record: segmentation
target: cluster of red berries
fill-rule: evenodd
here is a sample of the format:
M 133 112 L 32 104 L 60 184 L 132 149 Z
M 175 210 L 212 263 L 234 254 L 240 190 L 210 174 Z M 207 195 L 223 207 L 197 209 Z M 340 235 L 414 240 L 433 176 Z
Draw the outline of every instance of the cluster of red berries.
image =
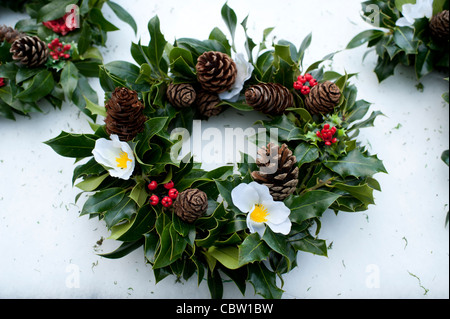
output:
M 75 22 L 73 17 L 68 21 L 67 17 L 68 17 L 70 13 L 67 13 L 62 17 L 58 19 L 50 21 L 43 22 L 43 25 L 50 29 L 54 32 L 60 34 L 64 36 L 69 32 L 72 31 L 77 28 L 76 22 Z
M 6 85 L 4 81 L 4 78 L 0 77 L 0 87 L 1 87 Z
M 71 49 L 71 45 L 69 44 L 64 44 L 60 42 L 59 38 L 54 38 L 48 45 L 49 50 L 50 48 L 50 53 L 49 53 L 52 58 L 57 61 L 61 58 L 67 59 L 71 58 L 69 53 L 66 53 Z
M 297 80 L 293 85 L 295 90 L 299 90 L 303 95 L 306 95 L 310 93 L 312 87 L 316 86 L 318 84 L 317 79 L 313 78 L 311 74 L 307 73 L 308 74 L 298 76 Z M 307 84 L 308 82 L 309 86 L 305 84 Z
M 337 131 L 336 127 L 332 127 L 330 130 L 330 125 L 326 123 L 321 131 L 317 131 L 316 134 L 317 136 L 325 141 L 325 145 L 329 146 L 337 142 L 337 138 L 333 138 L 333 136 L 336 132 Z
M 171 181 L 163 185 L 166 190 L 168 190 L 168 195 L 164 196 L 161 200 L 161 204 L 166 208 L 171 206 L 178 195 L 178 191 L 175 187 L 174 189 L 174 185 L 173 181 Z M 150 196 L 150 198 L 149 203 L 154 206 L 156 206 L 160 201 L 160 197 L 154 194 Z M 151 181 L 148 185 L 148 189 L 151 191 L 157 190 L 158 184 L 156 181 Z

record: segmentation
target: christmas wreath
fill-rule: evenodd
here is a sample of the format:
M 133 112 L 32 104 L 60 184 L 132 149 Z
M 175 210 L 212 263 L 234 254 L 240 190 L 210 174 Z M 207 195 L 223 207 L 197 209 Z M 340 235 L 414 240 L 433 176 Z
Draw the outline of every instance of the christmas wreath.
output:
M 366 44 L 370 48 L 374 48 L 378 57 L 377 65 L 374 70 L 380 83 L 394 74 L 397 64 L 414 67 L 416 76 L 419 81 L 426 75 L 435 70 L 449 75 L 449 0 L 370 0 L 362 3 L 363 15 L 364 20 L 378 28 L 363 31 L 354 37 L 347 46 L 348 50 Z
M 29 15 L 28 19 L 18 21 L 14 27 L 6 26 L 0 26 L 0 116 L 11 119 L 15 119 L 15 115 L 26 115 L 31 112 L 40 111 L 40 105 L 44 99 L 56 108 L 61 108 L 63 101 L 72 102 L 87 114 L 91 115 L 85 108 L 87 100 L 97 102 L 98 98 L 95 92 L 89 84 L 86 78 L 98 76 L 98 68 L 103 62 L 102 55 L 97 47 L 106 45 L 107 33 L 119 29 L 104 18 L 101 10 L 105 2 L 118 17 L 132 26 L 135 32 L 137 31 L 133 18 L 120 6 L 114 2 L 108 1 L 76 1 L 72 0 L 42 1 L 29 0 L 23 7 Z M 0 5 L 11 4 L 13 9 L 18 9 L 16 1 L 2 1 Z
M 82 190 L 75 200 L 83 202 L 80 215 L 103 220 L 111 234 L 110 238 L 122 243 L 115 251 L 100 255 L 106 258 L 120 258 L 138 248 L 142 248 L 146 262 L 151 264 L 157 282 L 172 274 L 186 280 L 196 274 L 199 285 L 205 278 L 213 299 L 222 297 L 224 276 L 234 282 L 244 295 L 248 281 L 253 285 L 256 293 L 266 298 L 280 298 L 282 294 L 282 275 L 296 267 L 298 251 L 327 256 L 326 240 L 318 238 L 322 214 L 329 209 L 335 212 L 362 212 L 374 203 L 373 191 L 381 188 L 373 175 L 386 171 L 381 161 L 356 139 L 361 128 L 372 126 L 380 112 L 374 111 L 369 115 L 370 102 L 357 99 L 357 87 L 349 82 L 353 74 L 342 74 L 326 69 L 323 63 L 333 58 L 331 54 L 307 67 L 303 66 L 304 55 L 311 42 L 311 34 L 307 36 L 298 48 L 286 39 L 271 45 L 268 38 L 272 28 L 265 29 L 262 42 L 258 46 L 247 34 L 247 17 L 242 23 L 246 37 L 245 46 L 248 55 L 236 53 L 234 39 L 237 22 L 236 13 L 225 4 L 220 12 L 231 34 L 231 42 L 219 28 L 213 28 L 207 40 L 180 37 L 172 44 L 167 42 L 160 29 L 160 22 L 157 15 L 148 22 L 151 38 L 148 44 L 132 43 L 131 52 L 136 64 L 124 61 L 114 61 L 101 66 L 99 78 L 107 97 L 105 107 L 91 103 L 88 107 L 92 114 L 104 116 L 104 124 L 90 123 L 94 133 L 76 134 L 65 132 L 45 143 L 61 156 L 75 158 L 78 163 L 73 174 L 73 183 Z M 183 155 L 184 132 L 191 133 L 193 119 L 207 119 L 222 112 L 226 108 L 234 108 L 242 112 L 258 111 L 267 115 L 267 120 L 255 122 L 264 134 L 251 138 L 258 147 L 257 156 L 242 152 L 242 160 L 237 165 L 221 166 L 206 172 L 190 153 Z M 272 129 L 278 131 L 278 138 L 267 141 L 266 137 Z

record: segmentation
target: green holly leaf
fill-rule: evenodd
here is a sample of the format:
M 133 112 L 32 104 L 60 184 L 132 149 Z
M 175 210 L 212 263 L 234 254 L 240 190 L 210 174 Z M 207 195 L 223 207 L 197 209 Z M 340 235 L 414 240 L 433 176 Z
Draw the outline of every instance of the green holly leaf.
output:
M 239 253 L 238 260 L 240 266 L 258 261 L 266 260 L 271 250 L 269 246 L 267 245 L 265 241 L 262 241 L 258 233 L 253 233 L 248 236 L 245 239 L 239 246 Z
M 329 159 L 323 163 L 325 166 L 337 173 L 343 177 L 351 176 L 360 177 L 370 177 L 377 173 L 382 172 L 387 173 L 387 172 L 382 162 L 378 159 L 376 155 L 372 156 L 367 155 L 362 153 L 359 149 L 354 149 L 345 156 L 341 158 L 335 159 Z
M 288 197 L 284 202 L 287 207 L 291 209 L 290 219 L 292 222 L 299 223 L 312 218 L 321 217 L 324 212 L 340 197 L 340 195 L 332 192 L 320 190 L 313 190 L 301 195 L 296 195 Z
M 277 287 L 276 282 L 276 274 L 267 269 L 267 268 L 264 264 L 259 262 L 259 263 L 248 264 L 248 275 L 249 281 L 253 286 L 256 293 L 267 299 L 280 299 L 282 295 L 283 290 Z
M 95 142 L 98 137 L 94 135 L 90 134 L 73 134 L 62 131 L 57 137 L 45 142 L 44 143 L 50 146 L 55 152 L 64 157 L 77 158 L 90 157 L 95 146 Z

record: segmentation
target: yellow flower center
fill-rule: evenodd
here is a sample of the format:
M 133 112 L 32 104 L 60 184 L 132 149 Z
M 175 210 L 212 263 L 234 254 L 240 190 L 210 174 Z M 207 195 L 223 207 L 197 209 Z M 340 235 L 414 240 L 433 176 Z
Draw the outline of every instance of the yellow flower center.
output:
M 128 154 L 125 152 L 121 151 L 120 155 L 121 156 L 116 158 L 117 166 L 117 167 L 125 169 L 127 166 L 128 161 L 132 162 L 132 160 L 128 158 Z
M 250 219 L 258 223 L 262 223 L 267 221 L 266 216 L 267 218 L 268 214 L 267 208 L 266 208 L 261 204 L 256 204 L 255 207 L 255 209 L 251 212 Z

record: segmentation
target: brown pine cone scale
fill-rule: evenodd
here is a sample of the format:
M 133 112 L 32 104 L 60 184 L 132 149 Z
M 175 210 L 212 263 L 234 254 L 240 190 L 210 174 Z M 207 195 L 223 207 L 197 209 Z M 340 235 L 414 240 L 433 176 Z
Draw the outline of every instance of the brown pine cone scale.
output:
M 430 21 L 429 25 L 433 38 L 437 39 L 438 40 L 448 40 L 449 38 L 449 10 L 445 10 L 432 17 Z
M 46 43 L 41 40 L 36 36 L 25 36 L 17 39 L 11 44 L 10 52 L 13 53 L 13 59 L 31 68 L 41 66 L 47 61 L 49 53 Z
M 280 147 L 270 142 L 267 147 L 259 148 L 258 153 L 259 157 L 257 158 L 256 163 L 259 168 L 258 172 L 254 170 L 251 174 L 254 180 L 259 183 L 265 185 L 269 188 L 270 193 L 275 201 L 282 201 L 295 192 L 298 182 L 299 169 L 297 165 L 297 161 L 291 150 L 284 144 Z
M 3 26 L 0 26 L 0 42 L 6 41 L 7 42 L 12 44 L 13 42 L 19 38 L 26 36 L 26 34 L 16 30 L 12 28 L 5 25 L 1 25 Z
M 207 119 L 213 116 L 217 116 L 223 111 L 223 107 L 219 105 L 221 101 L 217 94 L 208 92 L 201 89 L 197 94 L 197 98 L 196 99 L 195 104 L 199 112 L 202 117 Z
M 200 217 L 205 214 L 208 208 L 208 199 L 206 193 L 198 189 L 188 189 L 180 193 L 179 193 L 173 205 L 175 213 L 181 220 L 188 223 L 192 223 Z
M 289 90 L 284 86 L 280 84 L 276 83 L 262 83 L 260 84 L 254 85 L 249 88 L 245 91 L 245 95 L 246 103 L 257 111 L 267 114 L 272 115 L 279 115 L 283 114 L 286 109 L 294 106 L 294 102 L 293 97 Z
M 204 53 L 198 58 L 196 66 L 197 79 L 204 90 L 218 94 L 229 90 L 235 82 L 237 74 L 237 70 L 235 62 L 227 54 L 217 51 L 209 51 Z
M 123 87 L 117 87 L 112 95 L 110 99 L 105 106 L 107 113 L 105 120 L 106 126 L 106 132 L 109 134 L 116 134 L 121 141 L 130 141 L 138 134 L 143 131 L 147 118 L 143 113 L 144 107 L 143 103 L 138 98 L 137 92 Z
M 171 83 L 168 87 L 166 94 L 170 104 L 177 107 L 188 107 L 192 105 L 196 98 L 196 92 L 194 88 L 191 84 L 175 84 Z
M 341 93 L 339 87 L 334 83 L 330 81 L 326 81 L 317 85 L 312 88 L 310 92 L 307 96 L 305 100 L 305 105 L 307 110 L 312 114 L 328 114 L 333 112 L 335 107 L 339 104 Z

